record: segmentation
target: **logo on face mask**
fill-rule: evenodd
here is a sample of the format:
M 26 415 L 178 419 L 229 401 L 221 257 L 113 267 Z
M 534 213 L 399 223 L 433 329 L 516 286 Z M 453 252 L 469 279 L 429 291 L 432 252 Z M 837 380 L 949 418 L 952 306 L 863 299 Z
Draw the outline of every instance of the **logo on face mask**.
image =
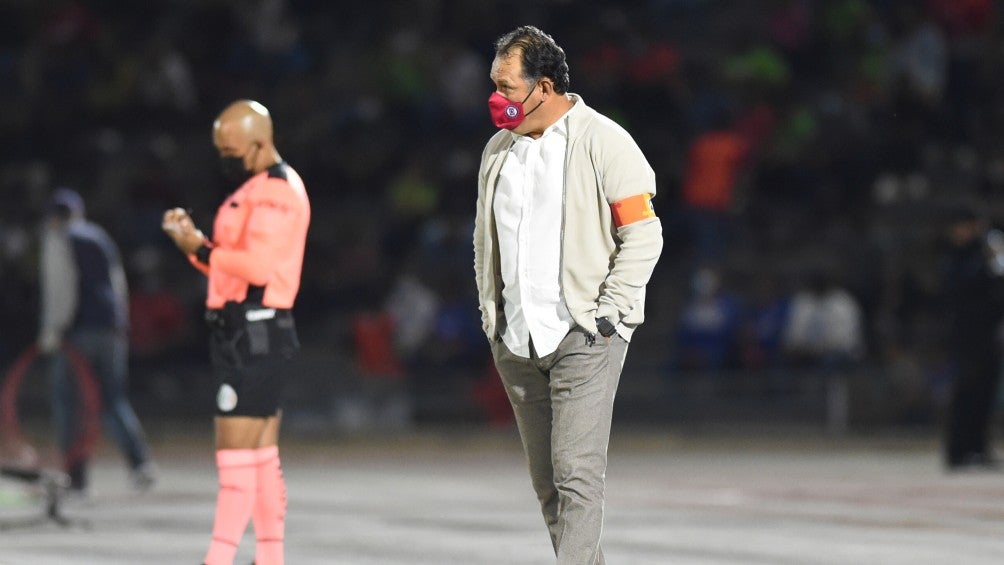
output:
M 493 93 L 490 97 L 488 102 L 490 112 L 494 125 L 499 128 L 512 130 L 519 126 L 529 114 L 536 110 L 543 102 L 543 100 L 529 112 L 524 113 L 524 104 L 532 94 L 536 87 L 536 83 L 522 102 L 512 101 L 506 98 L 497 92 Z

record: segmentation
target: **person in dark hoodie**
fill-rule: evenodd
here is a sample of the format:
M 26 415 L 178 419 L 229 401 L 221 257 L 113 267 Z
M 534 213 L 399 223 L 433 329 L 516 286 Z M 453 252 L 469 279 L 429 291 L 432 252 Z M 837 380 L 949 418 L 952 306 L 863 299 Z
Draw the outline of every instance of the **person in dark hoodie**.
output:
M 150 488 L 155 482 L 155 471 L 141 424 L 130 403 L 127 392 L 128 370 L 128 290 L 118 247 L 104 229 L 86 218 L 83 198 L 73 189 L 61 188 L 53 192 L 46 213 L 46 221 L 42 230 L 40 265 L 41 317 L 36 345 L 41 354 L 49 360 L 53 418 L 71 490 L 85 495 L 88 490 L 88 459 L 76 447 L 80 439 L 78 390 L 69 361 L 63 350 L 64 344 L 70 346 L 86 360 L 97 382 L 105 428 L 126 458 L 133 486 L 140 491 Z

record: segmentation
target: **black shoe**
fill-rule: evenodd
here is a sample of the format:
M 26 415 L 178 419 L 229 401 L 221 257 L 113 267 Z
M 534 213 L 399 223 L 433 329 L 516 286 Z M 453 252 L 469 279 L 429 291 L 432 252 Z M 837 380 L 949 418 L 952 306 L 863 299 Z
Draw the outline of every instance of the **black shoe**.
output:
M 976 465 L 987 470 L 1000 470 L 1002 467 L 1002 461 L 993 455 L 984 453 L 976 456 Z
M 1002 461 L 993 455 L 985 453 L 971 453 L 959 458 L 953 458 L 947 462 L 946 467 L 949 472 L 970 471 L 1000 471 L 1002 468 Z

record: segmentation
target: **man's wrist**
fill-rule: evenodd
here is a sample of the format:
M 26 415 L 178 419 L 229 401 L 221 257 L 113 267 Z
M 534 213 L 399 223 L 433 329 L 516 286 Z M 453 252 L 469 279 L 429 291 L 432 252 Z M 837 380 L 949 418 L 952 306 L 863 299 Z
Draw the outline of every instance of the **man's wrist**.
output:
M 195 251 L 194 255 L 199 262 L 204 264 L 209 265 L 212 248 L 204 243 Z
M 605 337 L 609 337 L 613 336 L 616 332 L 616 328 L 614 324 L 606 317 L 595 318 L 597 329 L 601 336 Z

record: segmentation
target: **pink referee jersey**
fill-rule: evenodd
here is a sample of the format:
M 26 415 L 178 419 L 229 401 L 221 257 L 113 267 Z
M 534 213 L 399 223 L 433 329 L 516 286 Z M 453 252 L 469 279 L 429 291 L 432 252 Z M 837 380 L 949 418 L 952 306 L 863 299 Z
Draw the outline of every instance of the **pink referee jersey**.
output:
M 208 276 L 206 307 L 212 309 L 222 308 L 227 301 L 244 302 L 250 286 L 264 287 L 263 306 L 288 309 L 293 306 L 300 284 L 306 237 L 311 214 L 309 200 L 302 180 L 294 170 L 284 163 L 280 163 L 252 177 L 222 203 L 215 218 L 208 266 L 191 254 L 189 260 Z

